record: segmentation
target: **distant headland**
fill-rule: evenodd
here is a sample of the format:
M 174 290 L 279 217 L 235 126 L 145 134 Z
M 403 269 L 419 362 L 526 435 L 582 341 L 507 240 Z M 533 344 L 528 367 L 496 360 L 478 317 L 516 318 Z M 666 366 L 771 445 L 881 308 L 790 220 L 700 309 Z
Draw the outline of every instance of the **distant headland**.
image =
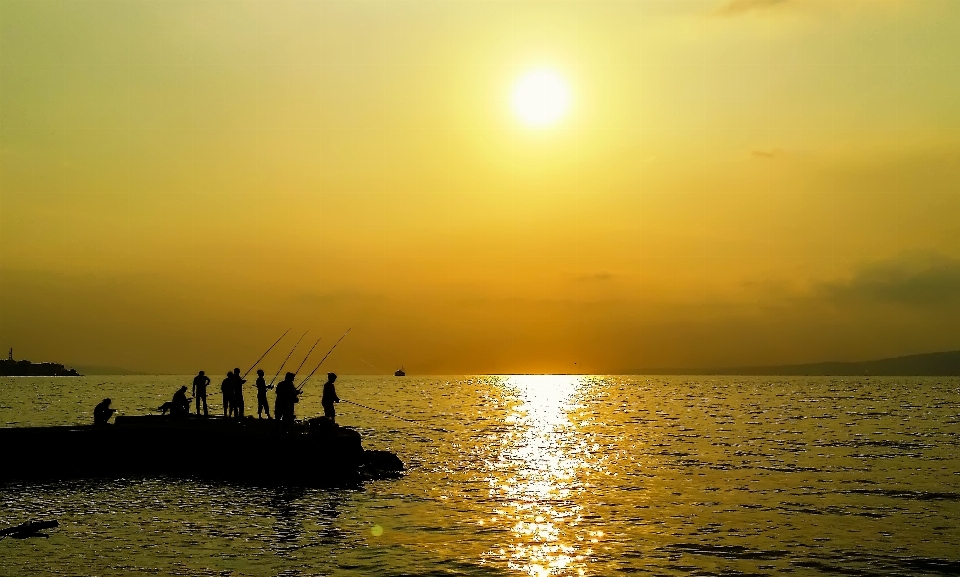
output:
M 755 376 L 960 376 L 960 351 L 947 351 L 855 362 L 825 362 L 789 365 L 727 367 L 717 368 L 677 368 L 640 370 L 633 374 L 669 375 L 732 375 Z
M 43 376 L 72 377 L 81 376 L 74 368 L 67 368 L 62 364 L 46 362 L 38 363 L 34 363 L 28 360 L 15 360 L 13 357 L 13 349 L 11 348 L 8 354 L 8 358 L 0 361 L 0 376 Z

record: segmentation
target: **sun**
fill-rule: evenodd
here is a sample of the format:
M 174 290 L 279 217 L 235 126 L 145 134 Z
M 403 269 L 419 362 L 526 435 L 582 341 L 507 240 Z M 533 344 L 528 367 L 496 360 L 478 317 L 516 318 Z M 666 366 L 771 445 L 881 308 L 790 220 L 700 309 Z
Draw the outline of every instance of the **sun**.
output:
M 511 97 L 511 104 L 513 111 L 521 122 L 527 126 L 537 128 L 549 127 L 557 123 L 568 111 L 571 99 L 568 85 L 560 75 L 550 69 L 537 69 L 526 73 L 515 83 Z

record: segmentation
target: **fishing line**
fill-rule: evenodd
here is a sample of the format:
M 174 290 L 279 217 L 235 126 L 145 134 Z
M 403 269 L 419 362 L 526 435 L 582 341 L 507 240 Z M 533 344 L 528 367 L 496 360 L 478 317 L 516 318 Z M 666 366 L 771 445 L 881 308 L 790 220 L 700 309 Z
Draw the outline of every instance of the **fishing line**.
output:
M 343 399 L 339 401 L 348 403 L 373 411 L 385 414 L 407 422 L 413 423 L 428 428 L 419 421 L 408 419 L 389 412 L 377 409 L 364 405 L 347 400 Z

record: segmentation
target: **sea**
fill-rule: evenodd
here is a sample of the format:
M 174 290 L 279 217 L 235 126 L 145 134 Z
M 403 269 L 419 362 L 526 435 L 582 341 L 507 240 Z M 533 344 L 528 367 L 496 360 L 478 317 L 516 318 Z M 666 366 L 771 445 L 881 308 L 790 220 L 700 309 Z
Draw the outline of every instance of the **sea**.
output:
M 194 479 L 144 478 L 0 484 L 0 528 L 33 519 L 57 519 L 61 524 L 45 538 L 0 540 L 0 576 L 46 575 L 389 576 L 842 575 L 960 575 L 960 378 L 835 378 L 600 376 L 343 376 L 336 382 L 340 398 L 367 406 L 339 403 L 337 421 L 362 433 L 365 448 L 394 450 L 408 466 L 402 477 L 331 488 L 235 484 Z M 106 396 L 125 415 L 154 413 L 191 376 L 90 376 L 79 378 L 0 378 L 0 427 L 91 423 L 93 407 Z M 173 444 L 156 459 L 218 460 L 218 446 L 199 436 L 188 444 Z M 311 454 L 289 463 L 252 451 L 244 457 L 249 468 L 282 469 L 310 466 Z M 308 385 L 297 417 L 319 415 L 320 381 Z M 211 410 L 220 411 L 218 393 L 211 396 Z

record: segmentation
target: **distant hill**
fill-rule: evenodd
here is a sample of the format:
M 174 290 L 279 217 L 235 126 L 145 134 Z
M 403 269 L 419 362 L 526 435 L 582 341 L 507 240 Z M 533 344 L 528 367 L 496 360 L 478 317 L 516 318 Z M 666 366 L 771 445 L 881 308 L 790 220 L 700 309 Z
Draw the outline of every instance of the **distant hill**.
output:
M 676 368 L 664 369 L 648 369 L 639 371 L 635 374 L 678 374 L 701 375 L 804 376 L 960 376 L 960 351 L 949 351 L 914 355 L 859 362 L 826 362 L 789 365 L 683 369 Z

